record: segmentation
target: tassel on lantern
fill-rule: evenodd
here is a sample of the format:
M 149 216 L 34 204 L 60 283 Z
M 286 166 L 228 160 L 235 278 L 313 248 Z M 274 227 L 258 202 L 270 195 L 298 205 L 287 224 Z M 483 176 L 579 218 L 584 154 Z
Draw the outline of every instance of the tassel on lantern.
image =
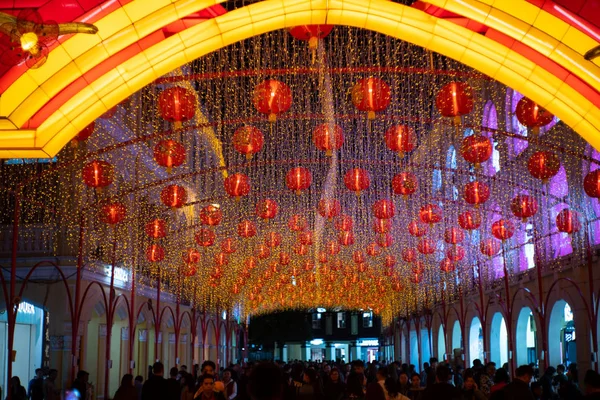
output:
M 312 55 L 312 64 L 315 64 L 317 48 L 318 48 L 318 38 L 314 36 L 312 36 L 309 40 L 309 48 L 311 49 Z

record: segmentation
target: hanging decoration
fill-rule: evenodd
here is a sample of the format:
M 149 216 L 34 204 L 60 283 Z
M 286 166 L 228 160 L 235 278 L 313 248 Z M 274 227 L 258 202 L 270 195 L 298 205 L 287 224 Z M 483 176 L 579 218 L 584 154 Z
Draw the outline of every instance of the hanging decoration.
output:
M 160 94 L 158 100 L 159 111 L 163 119 L 174 124 L 174 128 L 177 130 L 182 128 L 183 123 L 193 118 L 196 112 L 197 104 L 196 94 L 189 90 L 179 86 L 175 86 L 164 90 Z

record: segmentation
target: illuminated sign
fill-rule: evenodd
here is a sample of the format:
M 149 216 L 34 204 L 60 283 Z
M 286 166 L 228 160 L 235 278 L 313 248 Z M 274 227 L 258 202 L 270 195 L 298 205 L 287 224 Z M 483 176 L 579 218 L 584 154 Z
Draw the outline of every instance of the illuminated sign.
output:
M 310 344 L 314 346 L 319 346 L 324 344 L 322 343 L 324 343 L 322 339 L 315 339 L 310 341 Z
M 379 345 L 379 341 L 376 339 L 365 339 L 358 342 L 359 347 L 360 346 L 371 347 L 378 347 Z
M 19 313 L 28 314 L 35 314 L 35 306 L 32 305 L 32 304 L 25 302 L 21 302 L 20 304 L 19 302 L 18 311 Z
M 129 278 L 129 271 L 126 269 L 119 267 L 115 267 L 114 270 L 114 275 L 115 279 L 122 281 L 127 282 Z M 105 265 L 105 274 L 106 276 L 111 277 L 111 273 L 112 269 L 110 265 Z

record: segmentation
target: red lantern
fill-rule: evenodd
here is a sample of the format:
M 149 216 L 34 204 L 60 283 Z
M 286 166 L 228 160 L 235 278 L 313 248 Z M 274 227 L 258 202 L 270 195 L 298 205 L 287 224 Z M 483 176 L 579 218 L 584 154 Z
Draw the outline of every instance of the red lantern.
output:
M 285 266 L 289 264 L 291 260 L 290 254 L 286 252 L 280 252 L 279 257 L 279 263 L 283 266 Z
M 354 235 L 352 231 L 347 232 L 341 231 L 343 232 L 340 232 L 338 237 L 339 241 L 339 243 L 345 246 L 350 246 L 354 244 Z
M 313 134 L 313 142 L 318 149 L 326 152 L 326 156 L 332 156 L 333 151 L 339 150 L 342 146 L 344 141 L 343 130 L 339 125 L 331 124 L 321 124 L 314 129 Z
M 401 252 L 401 256 L 403 260 L 404 261 L 408 263 L 412 263 L 416 260 L 417 256 L 416 251 L 412 248 L 403 248 Z
M 250 238 L 256 235 L 257 232 L 256 227 L 254 223 L 248 220 L 244 220 L 238 224 L 237 231 L 238 231 L 238 235 L 243 238 Z
M 592 171 L 587 174 L 584 179 L 584 189 L 587 195 L 593 198 L 600 199 L 600 169 Z
M 490 196 L 490 192 L 489 187 L 485 183 L 478 181 L 475 181 L 465 184 L 463 196 L 466 202 L 473 205 L 477 208 L 488 200 Z
M 390 247 L 393 243 L 393 238 L 390 234 L 386 233 L 387 234 L 378 235 L 377 239 L 377 243 L 380 247 L 385 248 Z
M 385 199 L 381 199 L 374 203 L 372 207 L 372 210 L 375 217 L 381 219 L 389 219 L 395 216 L 395 208 L 394 203 L 389 200 Z
M 564 209 L 560 212 L 559 212 L 556 218 L 556 224 L 559 231 L 566 233 L 570 235 L 576 233 L 581 229 L 581 225 L 578 213 L 574 211 L 568 209 Z
M 401 292 L 403 288 L 400 282 L 401 281 L 395 280 L 393 282 L 392 280 L 391 286 L 392 290 L 396 292 Z
M 336 217 L 334 223 L 335 228 L 340 231 L 351 231 L 353 227 L 353 220 L 351 216 L 347 215 L 343 215 Z
M 418 284 L 422 282 L 422 275 L 420 274 L 413 273 L 410 278 L 411 282 L 415 284 Z
M 496 220 L 492 225 L 492 232 L 493 236 L 502 241 L 509 239 L 514 235 L 515 228 L 512 222 L 508 220 L 504 219 Z
M 370 185 L 370 179 L 368 171 L 360 168 L 355 168 L 347 171 L 344 177 L 344 182 L 347 189 L 354 192 L 358 195 L 364 190 L 368 189 Z
M 415 149 L 417 140 L 414 128 L 403 125 L 395 125 L 388 129 L 385 134 L 385 143 L 389 149 L 397 153 L 401 158 L 404 157 L 404 153 L 410 152 Z
M 352 101 L 355 107 L 359 110 L 368 113 L 368 119 L 372 121 L 375 117 L 375 112 L 379 112 L 385 110 L 389 105 L 391 97 L 390 89 L 387 83 L 378 78 L 370 77 L 359 81 L 352 89 Z
M 260 244 L 259 244 L 256 250 L 256 256 L 260 259 L 265 259 L 269 257 L 271 253 L 270 248 L 270 247 L 263 243 L 262 243 Z
M 186 203 L 187 199 L 187 194 L 186 189 L 182 186 L 173 184 L 165 187 L 161 192 L 160 196 L 162 203 L 168 207 L 173 208 L 180 208 Z
M 546 151 L 538 151 L 531 156 L 528 162 L 528 169 L 531 175 L 535 178 L 542 180 L 542 183 L 547 183 L 549 179 L 556 175 L 559 171 L 560 167 L 560 158 L 554 153 Z
M 417 178 L 413 173 L 407 172 L 401 172 L 393 177 L 391 185 L 394 194 L 401 195 L 405 198 L 415 193 L 418 188 L 418 182 Z
M 226 254 L 231 254 L 235 252 L 237 248 L 237 246 L 235 240 L 231 238 L 225 238 L 221 243 L 221 250 Z
M 474 230 L 479 228 L 481 224 L 481 215 L 476 212 L 467 211 L 460 214 L 458 218 L 458 222 L 462 229 L 470 231 Z
M 194 265 L 184 265 L 182 270 L 182 274 L 186 277 L 190 277 L 194 276 L 197 272 L 197 267 Z
M 426 223 L 430 225 L 441 222 L 443 217 L 442 211 L 440 207 L 434 204 L 428 204 L 420 208 L 419 216 L 422 222 Z
M 255 87 L 253 95 L 253 103 L 258 112 L 268 115 L 269 122 L 274 123 L 276 120 L 278 114 L 285 112 L 291 107 L 292 101 L 292 94 L 290 88 L 285 83 L 275 80 L 266 80 Z
M 162 140 L 157 143 L 154 148 L 154 158 L 158 165 L 167 168 L 167 172 L 171 172 L 172 167 L 176 167 L 181 165 L 184 163 L 186 156 L 186 150 L 184 146 L 177 141 L 168 139 L 170 140 Z
M 158 103 L 162 118 L 170 122 L 174 123 L 175 129 L 181 128 L 183 122 L 187 121 L 194 117 L 197 105 L 196 94 L 190 90 L 180 87 L 171 87 L 161 92 L 159 96 Z
M 273 231 L 271 231 L 266 235 L 265 240 L 265 244 L 270 247 L 273 248 L 277 247 L 281 244 L 282 238 L 281 234 L 277 232 Z
M 330 220 L 335 217 L 339 215 L 341 211 L 341 207 L 340 202 L 336 199 L 330 199 L 324 198 L 319 201 L 318 207 L 318 211 L 321 216 Z
M 533 216 L 537 213 L 538 209 L 538 205 L 537 201 L 534 197 L 527 195 L 516 195 L 511 202 L 510 208 L 513 213 L 516 217 L 521 218 L 525 222 L 529 218 Z
M 491 141 L 488 137 L 478 134 L 474 134 L 464 138 L 461 144 L 460 151 L 463 158 L 468 162 L 475 165 L 477 169 L 480 164 L 486 161 L 491 157 L 493 150 L 493 146 Z
M 302 25 L 293 27 L 289 31 L 292 36 L 297 39 L 309 42 L 309 48 L 316 49 L 318 44 L 318 40 L 323 38 L 329 34 L 333 28 L 333 25 L 328 25 L 322 24 L 318 25 Z
M 201 256 L 199 252 L 194 248 L 188 248 L 187 250 L 183 252 L 182 258 L 185 263 L 188 264 L 197 264 L 200 260 Z
M 436 97 L 436 106 L 443 117 L 454 118 L 454 124 L 459 125 L 461 116 L 468 114 L 472 111 L 474 103 L 472 89 L 467 83 L 461 82 L 452 82 L 443 86 Z
M 290 218 L 288 222 L 288 226 L 290 230 L 298 232 L 301 231 L 305 230 L 307 226 L 307 222 L 305 217 L 299 214 L 295 214 L 290 217 Z
M 313 244 L 313 236 L 311 231 L 303 231 L 298 234 L 298 240 L 301 244 L 309 246 Z
M 327 252 L 331 255 L 333 256 L 338 254 L 340 251 L 341 250 L 340 245 L 337 241 L 331 240 L 327 245 Z
M 258 262 L 254 256 L 250 256 L 244 261 L 244 265 L 247 271 L 252 271 L 257 267 L 258 263 Z
M 96 188 L 100 189 L 109 185 L 113 182 L 114 172 L 114 167 L 109 163 L 105 161 L 99 160 L 95 160 L 83 166 L 82 174 L 83 180 L 85 184 L 89 187 Z
M 148 236 L 155 239 L 164 238 L 166 235 L 166 222 L 162 219 L 156 219 L 149 222 L 145 225 L 145 231 Z
M 449 261 L 456 262 L 460 261 L 465 258 L 466 253 L 463 247 L 456 245 L 457 246 L 452 246 L 447 249 L 446 253 L 447 259 L 451 260 Z
M 414 275 L 415 274 L 419 275 L 425 272 L 425 268 L 424 264 L 420 261 L 418 261 L 412 266 L 411 271 Z
M 379 247 L 376 243 L 371 243 L 367 246 L 366 251 L 367 255 L 368 255 L 371 257 L 376 257 L 380 255 L 381 253 L 381 251 Z
M 242 126 L 236 130 L 233 136 L 233 141 L 234 149 L 238 152 L 245 155 L 247 160 L 250 160 L 254 154 L 258 153 L 262 149 L 264 142 L 264 138 L 262 132 L 258 128 L 251 126 Z
M 440 270 L 443 272 L 447 273 L 454 272 L 455 270 L 455 265 L 453 261 L 447 258 L 444 258 L 440 263 Z
M 165 252 L 163 247 L 156 244 L 152 244 L 147 248 L 146 253 L 146 257 L 148 261 L 153 263 L 155 262 L 159 262 L 163 260 L 165 256 Z
M 126 207 L 121 203 L 117 202 L 113 202 L 104 205 L 101 209 L 101 216 L 100 218 L 102 222 L 112 225 L 118 224 L 124 220 L 126 215 Z
M 326 264 L 328 261 L 328 256 L 326 252 L 324 251 L 320 251 L 318 254 L 318 259 L 319 263 L 324 264 Z M 325 275 L 325 267 L 327 266 L 324 266 L 322 270 L 322 271 Z
M 95 128 L 95 122 L 93 122 L 87 126 L 76 135 L 71 141 L 71 146 L 76 148 L 77 146 L 78 148 L 79 143 L 84 141 L 88 139 L 93 133 Z
M 222 252 L 217 254 L 216 254 L 214 258 L 215 265 L 222 267 L 223 266 L 228 265 L 229 261 L 228 255 Z
M 392 228 L 392 221 L 389 219 L 375 219 L 373 222 L 373 229 L 376 234 L 384 234 L 389 232 Z
M 427 234 L 428 230 L 428 225 L 421 222 L 422 221 L 416 220 L 414 220 L 410 222 L 408 226 L 408 230 L 411 235 L 415 237 L 421 237 Z
M 298 194 L 310 187 L 312 179 L 312 175 L 308 169 L 303 167 L 296 167 L 289 170 L 286 176 L 286 184 L 289 189 L 294 191 Z
M 216 233 L 211 230 L 203 228 L 201 228 L 195 235 L 195 240 L 198 245 L 202 247 L 208 247 L 212 246 L 215 242 L 216 238 Z
M 462 242 L 464 239 L 464 232 L 461 230 L 455 227 L 451 227 L 445 230 L 444 239 L 446 243 L 450 244 L 455 245 Z
M 236 173 L 229 176 L 225 179 L 224 184 L 225 190 L 229 196 L 234 197 L 238 202 L 240 198 L 249 194 L 250 190 L 250 182 L 249 178 L 245 175 L 240 173 Z
M 260 218 L 265 219 L 272 219 L 276 217 L 278 210 L 278 206 L 275 200 L 269 199 L 265 199 L 260 201 L 256 205 L 256 213 Z
M 434 253 L 436 248 L 436 244 L 433 240 L 426 238 L 422 238 L 424 239 L 420 239 L 417 245 L 417 250 L 422 254 L 426 255 L 430 255 Z
M 497 241 L 493 239 L 489 238 L 489 239 L 482 240 L 480 243 L 480 252 L 484 255 L 491 257 L 497 254 L 498 254 L 501 249 L 501 244 Z
M 364 253 L 363 253 L 359 250 L 357 250 L 353 252 L 353 260 L 355 263 L 356 264 L 361 264 L 365 262 L 366 260 Z
M 384 266 L 387 268 L 392 269 L 396 264 L 396 258 L 394 255 L 388 254 L 385 258 L 384 262 Z
M 221 223 L 223 215 L 220 207 L 212 204 L 206 206 L 201 209 L 199 215 L 201 223 L 205 225 L 212 226 L 217 226 Z
M 524 97 L 518 102 L 515 112 L 518 121 L 523 125 L 531 129 L 533 134 L 536 136 L 540 128 L 552 122 L 554 115 L 528 98 Z
M 296 254 L 302 256 L 306 255 L 308 253 L 309 249 L 309 247 L 299 243 L 295 245 L 293 249 Z

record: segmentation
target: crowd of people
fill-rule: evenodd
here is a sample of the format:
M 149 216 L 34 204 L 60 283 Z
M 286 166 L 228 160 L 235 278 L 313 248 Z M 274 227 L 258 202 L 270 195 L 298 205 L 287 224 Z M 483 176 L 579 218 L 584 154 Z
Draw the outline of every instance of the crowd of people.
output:
M 166 378 L 163 363 L 157 362 L 148 369 L 148 378 L 126 374 L 122 378 L 113 400 L 368 400 L 593 400 L 600 400 L 600 375 L 592 370 L 587 371 L 580 386 L 578 369 L 575 362 L 567 366 L 548 367 L 541 376 L 533 365 L 524 365 L 515 369 L 512 379 L 506 364 L 499 368 L 492 362 L 483 365 L 480 360 L 475 360 L 471 368 L 453 367 L 432 357 L 429 363 L 424 363 L 421 373 L 416 372 L 415 366 L 394 362 L 389 364 L 373 362 L 366 364 L 358 359 L 350 363 L 297 361 L 289 363 L 269 362 L 233 364 L 226 368 L 217 369 L 215 362 L 205 361 L 201 366 L 195 365 L 189 373 L 186 366 L 171 368 Z M 27 390 L 22 386 L 18 377 L 11 378 L 11 399 L 16 400 L 60 400 L 61 396 L 54 383 L 57 375 L 57 370 L 50 370 L 45 378 L 42 370 L 36 370 L 36 377 L 30 381 Z M 79 371 L 66 396 L 67 400 L 94 400 L 87 371 Z

